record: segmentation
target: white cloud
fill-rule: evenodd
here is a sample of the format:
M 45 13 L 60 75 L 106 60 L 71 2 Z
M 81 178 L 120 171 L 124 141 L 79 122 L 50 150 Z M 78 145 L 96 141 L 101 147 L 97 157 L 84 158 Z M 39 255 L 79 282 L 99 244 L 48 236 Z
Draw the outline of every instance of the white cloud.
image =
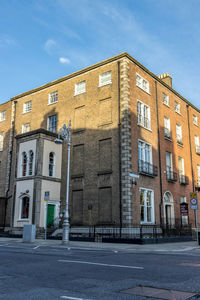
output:
M 60 57 L 59 60 L 60 63 L 65 64 L 69 64 L 70 62 L 70 60 L 69 59 L 64 57 Z
M 14 45 L 16 45 L 16 43 L 14 39 L 8 36 L 0 36 L 0 47 Z
M 57 46 L 57 42 L 56 41 L 52 39 L 48 39 L 45 43 L 44 47 L 45 51 L 49 54 L 51 54 L 56 47 Z

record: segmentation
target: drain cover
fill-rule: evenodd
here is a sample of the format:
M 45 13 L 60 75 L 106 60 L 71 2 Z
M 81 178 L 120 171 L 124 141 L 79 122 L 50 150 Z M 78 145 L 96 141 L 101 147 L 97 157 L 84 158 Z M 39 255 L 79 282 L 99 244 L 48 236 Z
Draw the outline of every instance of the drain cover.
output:
M 126 290 L 120 292 L 123 293 L 124 293 L 136 295 L 150 297 L 154 297 L 154 298 L 170 300 L 172 299 L 175 300 L 183 300 L 188 299 L 198 294 L 195 293 L 179 291 L 175 290 L 163 289 L 148 287 L 139 286 L 137 287 Z

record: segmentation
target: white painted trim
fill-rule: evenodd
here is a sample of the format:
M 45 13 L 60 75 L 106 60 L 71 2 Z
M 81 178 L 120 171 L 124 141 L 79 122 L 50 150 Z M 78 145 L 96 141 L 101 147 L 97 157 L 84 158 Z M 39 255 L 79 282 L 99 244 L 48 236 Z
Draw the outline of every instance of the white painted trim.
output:
M 141 139 L 138 139 L 138 161 L 139 159 L 139 141 L 146 144 L 150 146 L 150 162 L 149 163 L 153 164 L 153 160 L 152 149 L 152 145 L 149 143 Z
M 154 190 L 148 188 L 142 187 L 139 188 L 139 193 L 141 190 L 150 191 L 152 192 L 152 221 L 150 222 L 140 221 L 140 224 L 145 224 L 149 225 L 153 224 L 151 225 L 155 224 L 155 205 L 154 201 L 155 203 L 154 196 Z M 140 205 L 140 198 L 139 200 L 139 207 Z

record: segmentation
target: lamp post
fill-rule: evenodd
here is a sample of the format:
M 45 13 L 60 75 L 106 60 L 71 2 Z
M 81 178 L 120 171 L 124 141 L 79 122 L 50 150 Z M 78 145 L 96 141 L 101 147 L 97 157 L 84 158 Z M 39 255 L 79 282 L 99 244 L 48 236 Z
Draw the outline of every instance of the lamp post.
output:
M 61 129 L 60 127 L 58 134 L 58 138 L 56 138 L 54 142 L 57 144 L 62 144 L 63 142 L 63 140 L 67 142 L 67 166 L 67 174 L 66 193 L 66 201 L 65 208 L 63 225 L 63 229 L 62 244 L 67 244 L 69 241 L 69 226 L 70 228 L 69 219 L 69 179 L 70 161 L 70 157 L 71 137 L 71 120 L 70 120 L 67 127 L 65 123 Z

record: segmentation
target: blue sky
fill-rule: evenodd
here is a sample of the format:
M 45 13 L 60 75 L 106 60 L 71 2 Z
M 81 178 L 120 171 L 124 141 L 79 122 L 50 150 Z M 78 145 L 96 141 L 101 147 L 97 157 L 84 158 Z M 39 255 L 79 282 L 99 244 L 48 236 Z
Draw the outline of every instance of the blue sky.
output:
M 173 78 L 173 87 L 180 93 L 200 109 L 200 103 L 199 99 L 200 91 L 199 77 L 200 61 L 200 1 L 196 0 L 1 0 L 0 19 L 0 103 L 7 101 L 13 96 L 64 76 L 85 67 L 125 51 L 134 57 L 156 75 L 163 73 L 170 73 Z

